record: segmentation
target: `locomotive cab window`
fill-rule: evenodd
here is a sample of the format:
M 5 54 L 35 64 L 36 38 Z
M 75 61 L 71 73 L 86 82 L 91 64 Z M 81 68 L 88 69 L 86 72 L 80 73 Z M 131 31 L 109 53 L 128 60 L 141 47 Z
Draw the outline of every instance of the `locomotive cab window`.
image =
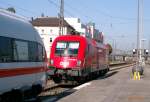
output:
M 79 42 L 57 42 L 55 52 L 56 55 L 63 56 L 77 56 L 79 47 Z

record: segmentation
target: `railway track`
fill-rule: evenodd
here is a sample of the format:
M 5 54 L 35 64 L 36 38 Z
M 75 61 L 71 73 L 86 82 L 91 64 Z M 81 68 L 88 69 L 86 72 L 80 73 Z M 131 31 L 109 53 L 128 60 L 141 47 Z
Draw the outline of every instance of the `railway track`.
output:
M 56 84 L 51 80 L 49 80 L 47 84 L 47 85 L 44 90 L 38 97 L 39 99 L 40 97 L 41 102 L 53 102 L 51 101 L 44 101 L 50 99 L 55 99 L 52 101 L 56 100 L 55 101 L 62 97 L 64 97 L 64 95 L 70 92 L 70 95 L 72 91 L 73 91 L 74 87 L 77 87 L 77 85 L 67 85 L 59 84 L 61 85 Z M 111 65 L 110 66 L 110 71 L 118 70 L 129 66 L 133 66 L 135 64 L 131 63 L 133 64 L 129 63 L 131 64 L 124 63 L 119 64 Z M 71 91 L 69 90 L 73 90 Z
M 70 90 L 77 86 L 78 85 L 70 85 L 56 84 L 51 80 L 49 80 L 47 85 L 43 92 L 38 96 L 40 98 L 41 102 L 45 102 L 45 99 L 46 100 L 49 99 L 53 99 L 54 98 L 56 100 L 62 97 L 63 96 L 64 98 L 64 94 L 68 93 L 69 91 Z M 50 101 L 46 101 L 46 102 L 48 102 Z M 53 102 L 51 100 L 50 102 Z
M 118 70 L 124 68 L 131 66 L 134 66 L 136 64 L 134 63 L 122 63 L 120 64 L 110 65 L 110 71 Z

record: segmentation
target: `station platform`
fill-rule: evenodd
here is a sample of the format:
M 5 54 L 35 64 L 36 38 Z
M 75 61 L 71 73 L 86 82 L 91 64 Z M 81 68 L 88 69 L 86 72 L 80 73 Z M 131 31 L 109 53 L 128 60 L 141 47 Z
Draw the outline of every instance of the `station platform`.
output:
M 81 88 L 74 88 L 75 92 L 69 95 L 58 100 L 58 102 L 150 102 L 150 65 L 146 65 L 144 71 L 144 75 L 140 77 L 142 78 L 139 80 L 134 80 L 133 78 L 132 71 L 132 67 L 128 67 L 117 70 L 115 70 L 111 71 L 104 76 L 90 82 L 86 83 L 85 82 L 85 86 Z

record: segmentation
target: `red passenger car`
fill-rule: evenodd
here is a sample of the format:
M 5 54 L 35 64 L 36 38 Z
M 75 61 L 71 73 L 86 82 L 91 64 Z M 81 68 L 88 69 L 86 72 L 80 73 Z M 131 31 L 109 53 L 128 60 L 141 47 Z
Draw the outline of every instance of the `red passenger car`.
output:
M 96 41 L 91 39 L 76 35 L 62 35 L 64 36 L 60 36 L 55 39 L 52 45 L 50 57 L 50 61 L 49 65 L 50 71 L 49 76 L 53 79 L 55 83 L 59 83 L 63 81 L 66 82 L 71 81 L 75 81 L 80 83 L 84 81 L 93 77 L 93 76 L 97 76 L 101 74 L 105 75 L 104 74 L 109 70 L 108 59 L 108 52 L 106 47 L 104 44 L 96 42 Z

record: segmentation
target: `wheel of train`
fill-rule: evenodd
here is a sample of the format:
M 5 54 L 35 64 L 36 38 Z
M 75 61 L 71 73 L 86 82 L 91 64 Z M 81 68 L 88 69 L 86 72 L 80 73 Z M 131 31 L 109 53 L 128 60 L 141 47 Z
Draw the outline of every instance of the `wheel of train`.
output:
M 60 76 L 55 76 L 52 78 L 55 83 L 61 83 L 62 79 L 62 77 Z

